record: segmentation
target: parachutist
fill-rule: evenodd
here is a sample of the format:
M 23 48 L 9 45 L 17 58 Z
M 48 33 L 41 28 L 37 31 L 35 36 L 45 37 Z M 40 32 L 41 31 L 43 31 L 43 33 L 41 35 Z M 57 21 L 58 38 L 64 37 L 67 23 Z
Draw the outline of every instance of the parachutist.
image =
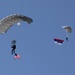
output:
M 67 35 L 66 40 L 68 41 L 69 32 L 70 33 L 72 33 L 72 28 L 69 26 L 62 26 L 62 29 L 63 27 L 66 31 L 67 33 L 66 37 Z
M 66 37 L 67 42 L 68 41 L 68 37 Z

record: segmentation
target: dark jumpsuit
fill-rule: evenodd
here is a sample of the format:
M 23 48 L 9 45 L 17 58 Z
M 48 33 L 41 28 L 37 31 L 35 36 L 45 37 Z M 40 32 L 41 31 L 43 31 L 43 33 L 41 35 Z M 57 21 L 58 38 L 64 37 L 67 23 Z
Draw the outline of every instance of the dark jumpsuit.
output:
M 66 37 L 67 42 L 68 41 L 68 37 Z
M 11 47 L 12 49 L 11 55 L 12 54 L 14 53 L 15 54 L 16 45 L 14 45 Z

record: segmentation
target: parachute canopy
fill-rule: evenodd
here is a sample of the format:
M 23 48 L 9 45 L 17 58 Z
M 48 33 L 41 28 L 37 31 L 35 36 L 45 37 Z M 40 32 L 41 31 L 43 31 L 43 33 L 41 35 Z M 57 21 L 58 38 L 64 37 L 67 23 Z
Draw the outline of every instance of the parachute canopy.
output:
M 54 38 L 54 42 L 60 45 L 65 41 L 63 40 L 58 38 Z
M 72 28 L 69 26 L 62 26 L 62 28 L 63 28 L 67 31 L 65 32 L 71 33 L 72 32 Z
M 26 16 L 19 14 L 13 14 L 11 15 L 10 15 L 6 17 L 1 20 L 0 21 L 0 33 L 2 33 L 2 34 L 6 32 L 7 32 L 8 29 L 16 23 L 17 23 L 21 21 L 25 21 L 29 24 L 34 21 L 30 18 Z

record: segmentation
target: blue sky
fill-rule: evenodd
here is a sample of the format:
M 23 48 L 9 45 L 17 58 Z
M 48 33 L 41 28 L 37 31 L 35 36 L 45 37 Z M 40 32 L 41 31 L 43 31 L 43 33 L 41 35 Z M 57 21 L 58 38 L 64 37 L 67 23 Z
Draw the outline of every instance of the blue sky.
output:
M 25 22 L 21 22 L 21 24 L 22 25 L 18 26 L 16 24 L 11 28 L 9 29 L 7 33 L 3 35 L 1 33 L 0 37 L 1 41 L 0 39 L 0 75 L 75 75 L 75 53 L 74 40 L 75 34 L 74 36 L 75 28 L 75 0 L 11 0 L 0 0 L 0 19 L 1 19 L 9 15 L 14 14 L 22 14 L 26 16 L 30 17 L 34 20 L 32 21 L 34 22 L 29 25 Z M 16 42 L 17 47 L 16 52 L 20 54 L 21 55 L 21 59 L 19 60 L 14 60 L 12 55 L 11 54 L 11 41 L 14 39 L 16 39 L 17 43 Z M 65 25 L 68 25 L 72 27 L 73 32 L 71 33 L 69 37 L 69 41 L 67 42 L 65 39 L 66 35 L 66 34 L 65 30 L 60 27 Z M 53 42 L 53 40 L 56 36 L 57 37 L 65 40 L 63 44 L 62 46 L 58 45 Z

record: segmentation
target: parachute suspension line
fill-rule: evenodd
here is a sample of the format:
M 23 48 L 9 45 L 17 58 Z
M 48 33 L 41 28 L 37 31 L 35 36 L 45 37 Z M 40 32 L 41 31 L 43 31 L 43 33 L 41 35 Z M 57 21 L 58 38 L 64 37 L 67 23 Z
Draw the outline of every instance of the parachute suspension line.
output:
M 69 33 L 67 33 L 67 37 L 69 37 Z

